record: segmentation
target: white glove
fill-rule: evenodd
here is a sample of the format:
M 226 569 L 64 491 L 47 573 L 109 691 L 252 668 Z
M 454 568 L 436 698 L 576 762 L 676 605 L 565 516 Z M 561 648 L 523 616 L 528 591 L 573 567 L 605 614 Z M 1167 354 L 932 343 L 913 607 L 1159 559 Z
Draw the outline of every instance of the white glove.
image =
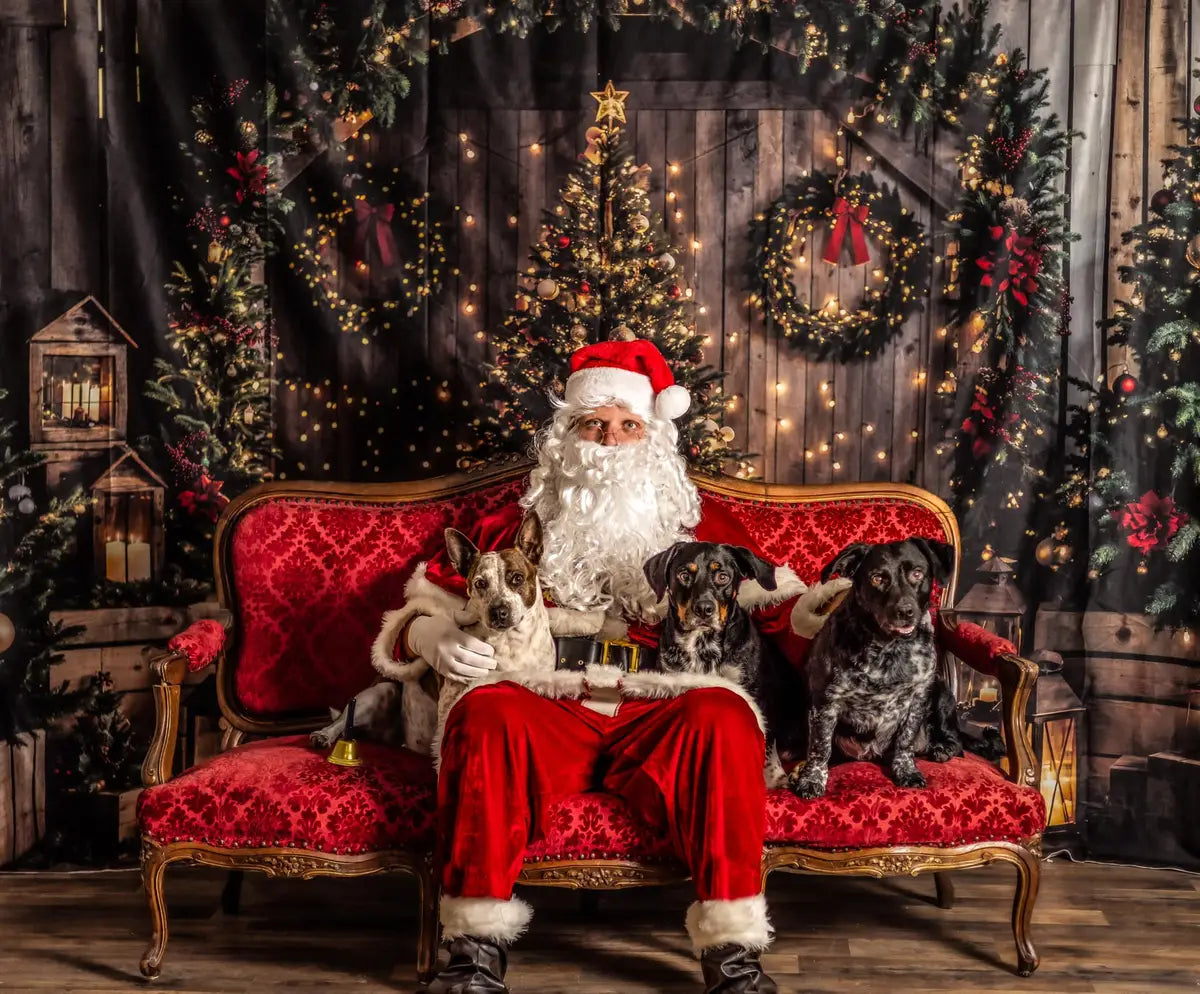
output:
M 493 647 L 461 630 L 453 619 L 443 616 L 417 616 L 409 626 L 407 636 L 408 647 L 445 678 L 466 682 L 485 676 L 496 667 Z

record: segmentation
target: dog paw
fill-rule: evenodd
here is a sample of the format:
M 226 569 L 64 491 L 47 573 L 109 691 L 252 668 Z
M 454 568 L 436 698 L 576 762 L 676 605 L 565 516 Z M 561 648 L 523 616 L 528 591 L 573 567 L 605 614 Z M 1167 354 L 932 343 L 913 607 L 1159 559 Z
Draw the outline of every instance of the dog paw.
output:
M 944 743 L 938 743 L 932 747 L 929 753 L 929 758 L 933 761 L 939 763 L 944 763 L 962 754 L 961 747 L 956 748 L 952 745 Z
M 802 774 L 798 776 L 790 776 L 787 782 L 787 788 L 798 797 L 804 799 L 815 799 L 824 795 L 826 788 L 826 780 L 819 776 L 806 776 Z
M 310 745 L 314 748 L 323 750 L 331 748 L 333 743 L 328 734 L 323 730 L 311 732 L 309 737 Z
M 892 774 L 894 782 L 897 786 L 908 788 L 921 788 L 926 786 L 926 780 L 919 770 L 914 769 Z

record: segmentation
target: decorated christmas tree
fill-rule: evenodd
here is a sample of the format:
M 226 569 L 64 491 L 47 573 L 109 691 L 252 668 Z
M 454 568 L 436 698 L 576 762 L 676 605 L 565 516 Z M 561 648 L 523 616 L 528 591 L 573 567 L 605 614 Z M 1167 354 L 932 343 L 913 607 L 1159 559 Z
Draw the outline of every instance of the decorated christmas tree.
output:
M 492 404 L 479 423 L 479 440 L 471 455 L 485 458 L 503 452 L 523 452 L 550 412 L 547 391 L 562 394 L 569 357 L 579 346 L 600 341 L 645 339 L 654 343 L 668 360 L 678 382 L 691 391 L 692 407 L 678 422 L 683 454 L 694 468 L 716 475 L 731 464 L 746 472 L 741 454 L 729 448 L 733 430 L 721 426 L 720 372 L 702 363 L 701 338 L 694 326 L 692 293 L 666 235 L 661 217 L 652 211 L 646 186 L 649 166 L 636 167 L 622 140 L 625 92 L 616 90 L 610 81 L 605 90 L 591 94 L 600 102 L 596 126 L 587 131 L 588 146 L 560 194 L 560 203 L 543 214 L 543 236 L 532 252 L 532 265 L 518 285 L 515 306 L 493 337 L 496 361 L 490 367 L 485 396 Z
M 123 693 L 114 690 L 110 674 L 102 671 L 93 676 L 85 690 L 71 737 L 71 745 L 75 758 L 75 767 L 65 779 L 65 784 L 90 793 L 106 790 L 119 791 L 139 785 L 142 755 L 138 749 L 130 720 L 120 707 Z
M 195 168 L 196 184 L 182 199 L 189 214 L 189 262 L 177 262 L 167 288 L 171 307 L 168 338 L 173 357 L 155 362 L 155 373 L 144 392 L 162 408 L 157 456 L 170 467 L 176 489 L 168 530 L 191 577 L 211 577 L 212 525 L 229 497 L 268 477 L 275 452 L 269 408 L 273 388 L 271 358 L 272 333 L 262 266 L 282 232 L 282 216 L 290 206 L 274 189 L 285 145 L 268 141 L 264 132 L 274 126 L 275 108 L 273 90 L 248 94 L 246 81 L 236 81 L 197 101 L 191 109 L 196 129 L 192 141 L 181 146 Z
M 1121 594 L 1128 608 L 1145 610 L 1162 627 L 1186 629 L 1200 622 L 1200 428 L 1200 116 L 1186 120 L 1187 142 L 1172 147 L 1173 157 L 1165 163 L 1165 186 L 1151 197 L 1148 219 L 1127 233 L 1122 240 L 1132 248 L 1132 264 L 1120 268 L 1120 279 L 1128 288 L 1128 298 L 1118 303 L 1109 325 L 1109 345 L 1124 348 L 1128 366 L 1113 379 L 1112 393 L 1116 400 L 1109 415 L 1100 420 L 1091 480 L 1099 537 L 1090 562 L 1093 579 L 1110 573 L 1108 590 Z
M 26 450 L 14 450 L 11 445 L 15 423 L 4 421 L 0 423 L 0 552 L 4 559 L 0 571 L 0 740 L 9 741 L 24 731 L 35 729 L 76 706 L 76 697 L 55 691 L 51 683 L 51 666 L 62 659 L 58 648 L 80 629 L 66 629 L 49 619 L 50 599 L 55 590 L 55 578 L 74 549 L 76 522 L 87 506 L 80 491 L 53 502 L 40 513 L 31 488 L 25 482 L 27 473 L 41 464 L 43 456 Z M 0 390 L 0 401 L 7 393 Z

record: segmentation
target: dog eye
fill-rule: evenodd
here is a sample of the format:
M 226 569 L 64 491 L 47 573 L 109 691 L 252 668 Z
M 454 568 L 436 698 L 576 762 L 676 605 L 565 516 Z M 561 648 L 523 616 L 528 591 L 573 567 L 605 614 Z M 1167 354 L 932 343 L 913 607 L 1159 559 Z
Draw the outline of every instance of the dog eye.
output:
M 677 578 L 682 584 L 690 584 L 693 577 L 692 572 L 685 568 L 678 571 Z
M 911 571 L 910 578 L 913 582 L 918 582 L 922 580 L 924 576 L 924 570 L 918 568 Z
M 718 584 L 726 584 L 730 582 L 730 574 L 724 571 L 718 571 L 715 575 L 715 579 Z
M 870 578 L 870 582 L 875 586 L 881 588 L 885 587 L 887 585 L 889 577 L 883 573 L 873 573 Z
M 484 577 L 480 577 L 475 580 L 474 585 L 477 590 L 486 590 L 488 586 L 488 580 Z
M 519 587 L 523 585 L 525 581 L 524 575 L 517 572 L 515 572 L 508 575 L 507 579 L 509 584 L 514 587 Z

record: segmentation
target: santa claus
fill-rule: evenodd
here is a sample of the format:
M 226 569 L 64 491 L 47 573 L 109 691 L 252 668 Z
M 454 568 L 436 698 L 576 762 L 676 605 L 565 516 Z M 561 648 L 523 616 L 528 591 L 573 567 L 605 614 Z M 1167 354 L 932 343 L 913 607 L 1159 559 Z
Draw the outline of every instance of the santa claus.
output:
M 451 959 L 427 990 L 458 994 L 505 991 L 507 948 L 527 927 L 532 909 L 512 894 L 526 847 L 542 830 L 543 813 L 556 797 L 596 788 L 621 795 L 644 821 L 664 825 L 695 884 L 697 896 L 685 920 L 709 992 L 773 992 L 778 988 L 760 967 L 759 956 L 772 937 L 759 871 L 765 830 L 764 738 L 761 717 L 740 687 L 719 677 L 654 672 L 656 629 L 662 609 L 642 569 L 649 557 L 687 538 L 753 546 L 736 519 L 700 495 L 686 473 L 673 420 L 686 412 L 690 399 L 651 342 L 637 341 L 589 345 L 574 354 L 564 396 L 536 444 L 537 463 L 520 503 L 477 521 L 472 538 L 482 550 L 511 546 L 524 513 L 534 510 L 544 526 L 544 552 L 538 568 L 544 592 L 559 608 L 603 613 L 604 627 L 598 637 L 558 639 L 558 672 L 493 675 L 492 648 L 459 629 L 466 586 L 441 550 L 419 566 L 406 587 L 406 605 L 388 614 L 372 655 L 379 673 L 402 682 L 406 742 L 416 749 L 436 746 L 442 887 L 440 915 Z M 774 591 L 748 579 L 738 593 L 764 633 L 796 661 L 822 621 L 821 608 L 848 580 L 808 589 L 788 566 L 778 566 Z M 469 686 L 440 723 L 427 675 L 431 671 Z

